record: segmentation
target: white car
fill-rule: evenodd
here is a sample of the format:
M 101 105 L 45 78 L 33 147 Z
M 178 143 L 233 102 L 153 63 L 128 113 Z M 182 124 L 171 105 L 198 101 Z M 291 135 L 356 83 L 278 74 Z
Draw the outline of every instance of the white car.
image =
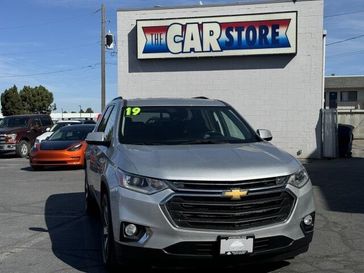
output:
M 81 121 L 75 120 L 60 120 L 49 129 L 46 130 L 48 131 L 44 133 L 36 138 L 35 143 L 35 144 L 39 143 L 43 141 L 48 137 L 50 136 L 56 131 L 61 128 L 65 126 L 76 124 L 81 124 Z

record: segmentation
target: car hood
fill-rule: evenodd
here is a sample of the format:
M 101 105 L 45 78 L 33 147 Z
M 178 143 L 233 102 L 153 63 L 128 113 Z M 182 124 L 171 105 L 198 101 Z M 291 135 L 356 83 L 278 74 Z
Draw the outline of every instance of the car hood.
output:
M 24 131 L 26 131 L 29 129 L 22 127 L 18 127 L 10 128 L 4 127 L 6 128 L 0 128 L 0 134 L 9 134 L 16 133 Z
M 121 145 L 117 148 L 120 150 L 118 161 L 118 166 L 121 170 L 135 174 L 156 178 L 171 180 L 214 180 L 218 181 L 235 180 L 255 179 L 288 175 L 297 171 L 301 166 L 298 160 L 289 154 L 278 149 L 270 143 L 262 142 L 257 143 L 241 144 L 220 144 L 212 145 L 208 144 L 200 145 L 153 146 L 131 145 Z
M 78 140 L 79 141 L 44 141 L 40 143 L 40 150 L 64 150 L 76 144 L 82 142 Z
M 54 133 L 52 132 L 46 132 L 42 134 L 36 138 L 39 142 L 41 142 L 47 138 L 48 137 L 52 135 Z

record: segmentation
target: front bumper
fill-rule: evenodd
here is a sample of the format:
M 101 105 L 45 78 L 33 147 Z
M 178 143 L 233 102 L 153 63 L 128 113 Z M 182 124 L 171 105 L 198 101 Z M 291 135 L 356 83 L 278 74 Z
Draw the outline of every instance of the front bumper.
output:
M 40 151 L 38 150 L 37 152 L 31 151 L 29 158 L 30 164 L 32 166 L 83 166 L 84 164 L 84 156 L 82 152 L 71 152 L 62 150 L 60 151 Z
M 138 247 L 117 243 L 115 245 L 118 261 L 131 262 L 137 260 L 141 260 L 150 262 L 154 264 L 160 264 L 164 265 L 171 263 L 174 265 L 179 262 L 184 265 L 188 262 L 193 262 L 197 260 L 207 260 L 217 262 L 224 262 L 237 264 L 242 263 L 242 264 L 280 261 L 292 258 L 307 251 L 313 236 L 313 232 L 305 234 L 303 238 L 297 240 L 293 240 L 283 236 L 277 236 L 257 239 L 255 244 L 253 253 L 244 255 L 226 256 L 220 256 L 218 253 L 218 244 L 216 241 L 208 242 L 192 242 L 178 243 L 165 249 L 157 249 Z M 203 247 L 205 254 L 191 253 L 191 251 L 201 251 Z
M 307 215 L 315 212 L 311 182 L 309 182 L 303 188 L 298 189 L 290 185 L 286 186 L 296 197 L 296 201 L 292 211 L 289 217 L 286 221 L 280 223 L 241 230 L 202 230 L 182 228 L 174 226 L 165 214 L 160 205 L 167 197 L 175 193 L 171 190 L 167 190 L 151 195 L 142 194 L 119 187 L 113 188 L 110 193 L 114 235 L 118 248 L 130 248 L 131 252 L 136 251 L 157 252 L 164 255 L 184 257 L 197 256 L 190 252 L 180 253 L 172 253 L 170 252 L 176 245 L 188 242 L 197 243 L 209 243 L 216 244 L 219 236 L 235 236 L 254 235 L 257 243 L 260 240 L 272 238 L 284 238 L 286 244 L 282 245 L 277 248 L 273 247 L 266 249 L 263 253 L 256 252 L 248 256 L 265 255 L 288 255 L 287 257 L 295 256 L 308 250 L 308 245 L 312 238 L 312 232 L 308 233 L 303 231 L 301 227 L 302 219 Z M 120 227 L 122 222 L 133 223 L 147 228 L 147 236 L 136 242 L 127 242 L 120 238 Z M 211 253 L 208 255 L 196 255 L 199 256 L 215 256 Z
M 11 144 L 1 143 L 0 146 L 0 153 L 8 153 L 15 152 L 16 150 L 16 144 Z

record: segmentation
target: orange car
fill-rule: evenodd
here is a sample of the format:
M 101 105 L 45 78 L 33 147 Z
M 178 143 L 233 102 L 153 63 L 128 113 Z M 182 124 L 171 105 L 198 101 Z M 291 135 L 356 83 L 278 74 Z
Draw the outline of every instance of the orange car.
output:
M 46 166 L 75 166 L 84 167 L 84 156 L 87 146 L 85 139 L 89 133 L 93 130 L 95 125 L 90 125 L 71 125 L 61 128 L 44 141 L 40 143 L 35 144 L 30 153 L 29 159 L 31 167 L 35 170 L 38 170 Z

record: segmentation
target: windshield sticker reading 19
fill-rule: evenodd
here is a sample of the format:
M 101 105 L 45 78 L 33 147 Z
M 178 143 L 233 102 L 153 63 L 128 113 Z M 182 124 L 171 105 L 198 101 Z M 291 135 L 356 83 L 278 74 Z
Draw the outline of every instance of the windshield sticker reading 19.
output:
M 164 25 L 161 19 L 158 26 L 154 20 L 149 23 L 141 21 L 138 30 L 138 43 L 143 43 L 137 46 L 141 51 L 138 57 L 145 57 L 152 54 L 159 54 L 163 57 L 169 57 L 165 55 L 184 55 L 197 53 L 200 57 L 206 54 L 239 51 L 256 50 L 271 49 L 275 50 L 280 49 L 286 49 L 285 53 L 295 53 L 295 34 L 296 17 L 294 12 L 290 17 L 267 20 L 251 18 L 251 20 L 238 20 L 232 21 L 231 18 L 236 19 L 243 19 L 245 18 L 227 17 L 227 22 L 223 22 L 226 17 L 221 17 L 219 22 L 210 20 L 220 18 L 205 18 L 210 22 L 185 22 L 188 20 L 176 20 Z M 280 13 L 278 17 L 283 17 Z M 235 53 L 226 55 L 236 55 Z

